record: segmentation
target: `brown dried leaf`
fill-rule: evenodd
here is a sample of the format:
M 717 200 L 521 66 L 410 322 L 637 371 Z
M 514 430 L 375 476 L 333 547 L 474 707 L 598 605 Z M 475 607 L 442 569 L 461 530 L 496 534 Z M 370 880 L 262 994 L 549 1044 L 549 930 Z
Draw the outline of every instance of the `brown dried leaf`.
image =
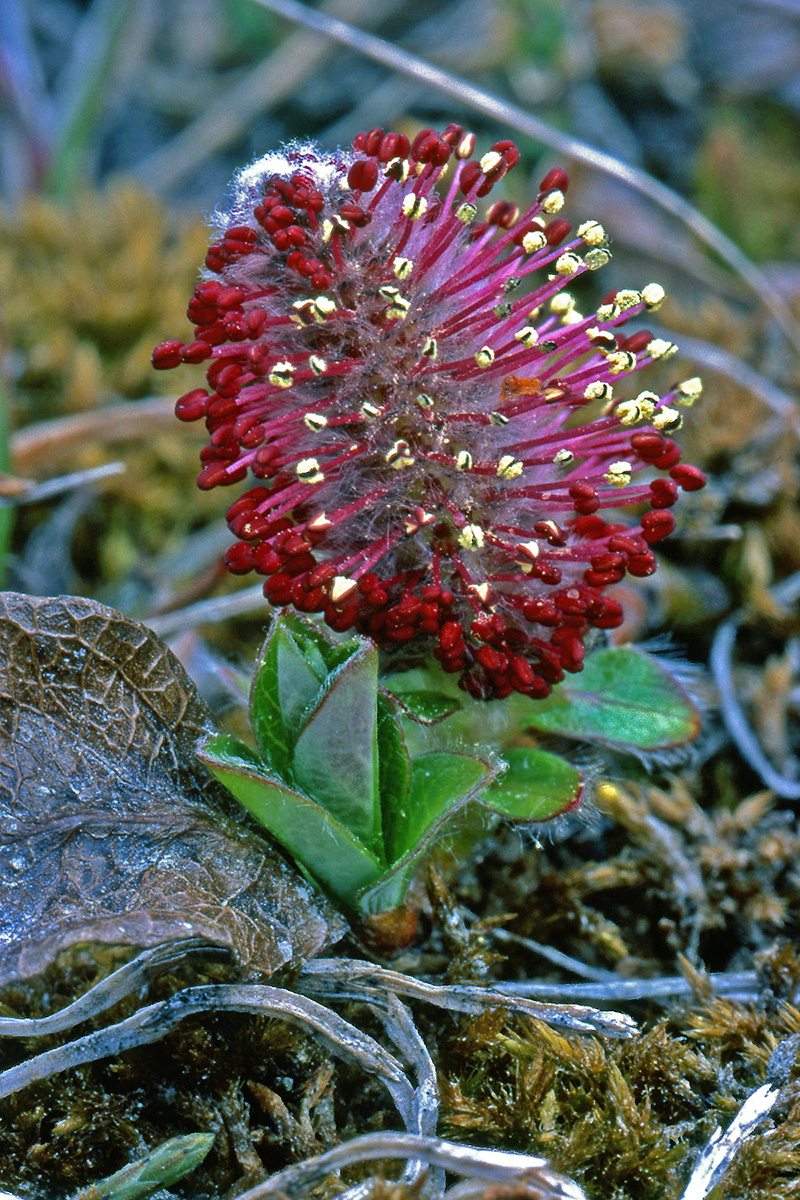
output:
M 195 934 L 230 948 L 246 971 L 270 974 L 286 962 L 305 959 L 342 934 L 342 920 L 280 855 L 250 818 L 206 772 L 193 753 L 198 739 L 214 729 L 213 719 L 177 660 L 161 641 L 145 627 L 93 601 L 74 597 L 42 598 L 2 592 L 0 604 L 0 984 L 40 973 L 62 949 L 82 941 L 148 946 Z

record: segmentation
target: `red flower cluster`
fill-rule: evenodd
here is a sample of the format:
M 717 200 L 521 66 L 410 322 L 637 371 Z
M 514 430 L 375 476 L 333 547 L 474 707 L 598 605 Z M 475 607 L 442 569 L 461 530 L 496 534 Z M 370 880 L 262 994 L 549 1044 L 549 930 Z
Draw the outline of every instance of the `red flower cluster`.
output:
M 175 411 L 184 421 L 204 418 L 210 437 L 198 482 L 202 488 L 239 483 L 250 473 L 260 482 L 231 504 L 227 521 L 239 541 L 226 554 L 230 570 L 265 575 L 264 593 L 272 603 L 320 613 L 334 630 L 358 629 L 384 647 L 431 653 L 477 697 L 502 697 L 514 690 L 540 698 L 568 671 L 580 671 L 588 627 L 612 628 L 623 620 L 620 605 L 604 591 L 626 575 L 647 576 L 656 568 L 651 546 L 671 532 L 677 490 L 702 487 L 702 472 L 680 463 L 680 451 L 668 435 L 681 424 L 677 405 L 692 403 L 702 389 L 697 378 L 678 383 L 665 395 L 623 392 L 632 372 L 676 348 L 643 329 L 624 335 L 626 323 L 664 298 L 659 285 L 614 293 L 591 315 L 582 315 L 564 285 L 609 260 L 603 227 L 588 221 L 575 232 L 559 215 L 568 181 L 562 170 L 550 171 L 527 212 L 501 200 L 479 215 L 479 202 L 520 158 L 514 143 L 502 140 L 480 159 L 473 158 L 475 137 L 452 125 L 441 134 L 426 129 L 414 139 L 376 129 L 356 137 L 351 154 L 328 155 L 296 143 L 238 174 L 230 213 L 218 215 L 222 233 L 205 257 L 209 276 L 198 285 L 188 308 L 196 339 L 163 343 L 152 355 L 156 367 L 208 361 L 208 387 L 181 397 Z M 619 508 L 648 506 L 632 528 L 618 522 Z M 575 416 L 591 407 L 583 425 Z

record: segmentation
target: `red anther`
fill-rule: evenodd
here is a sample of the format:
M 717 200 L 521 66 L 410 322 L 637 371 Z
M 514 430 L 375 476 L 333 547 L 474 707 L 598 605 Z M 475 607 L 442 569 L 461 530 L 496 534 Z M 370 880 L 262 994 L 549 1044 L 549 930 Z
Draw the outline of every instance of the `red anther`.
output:
M 463 136 L 463 126 L 452 123 L 447 126 L 442 135 L 442 140 L 455 149 L 461 141 Z
M 257 450 L 253 462 L 253 468 L 254 473 L 259 473 L 262 478 L 266 478 L 272 471 L 279 456 L 279 451 L 275 446 L 266 445 Z
M 235 401 L 230 398 L 217 395 L 212 395 L 209 399 L 206 409 L 206 415 L 209 421 L 214 423 L 215 425 L 236 415 L 237 409 Z M 220 370 L 225 369 L 220 365 Z M 219 370 L 216 374 L 220 374 Z
M 678 464 L 681 458 L 681 451 L 677 444 L 666 438 L 666 447 L 663 453 L 653 460 L 653 465 L 659 469 L 664 470 L 669 470 Z
M 490 207 L 486 214 L 486 222 L 491 225 L 494 225 L 507 230 L 511 228 L 517 220 L 519 212 L 517 206 L 510 202 L 506 201 L 498 201 Z
M 699 490 L 704 487 L 707 481 L 704 473 L 699 468 L 689 465 L 681 464 L 671 468 L 669 472 L 670 476 L 680 487 L 689 492 Z
M 293 224 L 295 220 L 295 215 L 292 210 L 284 205 L 275 205 L 269 212 L 270 219 L 280 228 L 285 228 Z
M 371 219 L 370 215 L 361 207 L 355 204 L 349 203 L 344 203 L 339 210 L 339 215 L 345 220 L 359 227 L 365 226 Z
M 629 440 L 632 448 L 643 462 L 652 463 L 667 449 L 667 439 L 654 431 L 640 431 L 633 434 Z
M 519 161 L 520 157 L 520 153 L 515 143 L 509 140 L 501 140 L 492 145 L 491 150 L 502 155 L 507 170 L 511 170 Z
M 314 190 L 310 191 L 304 202 L 303 206 L 307 212 L 318 214 L 325 208 L 325 201 L 323 195 L 319 192 Z
M 672 513 L 667 509 L 656 509 L 644 514 L 641 519 L 642 535 L 648 544 L 654 544 L 666 537 L 675 529 L 675 519 Z
M 555 604 L 559 611 L 571 616 L 584 616 L 587 605 L 586 601 L 581 595 L 572 595 L 568 592 L 563 592 L 554 597 Z
M 324 610 L 324 615 L 326 623 L 336 632 L 345 632 L 352 627 L 355 623 L 358 613 L 357 607 L 353 605 L 345 607 L 340 610 L 336 609 L 332 604 L 328 603 Z
M 548 172 L 542 180 L 540 184 L 540 195 L 555 190 L 566 193 L 569 186 L 569 178 L 565 171 L 559 167 L 555 167 Z
M 589 540 L 597 540 L 604 536 L 608 530 L 606 523 L 602 517 L 594 516 L 582 516 L 572 522 L 572 528 L 575 534 L 580 537 Z
M 267 315 L 265 311 L 261 309 L 253 309 L 246 313 L 244 320 L 244 325 L 247 337 L 252 338 L 256 338 L 262 333 L 267 319 Z
M 365 596 L 369 595 L 375 588 L 379 586 L 379 579 L 374 573 L 368 572 L 359 578 L 358 583 L 358 589 L 361 594 Z
M 222 288 L 216 297 L 216 306 L 221 311 L 227 311 L 240 306 L 242 302 L 246 299 L 247 293 L 240 288 L 234 286 Z
M 434 585 L 424 585 L 421 589 L 420 593 L 424 602 L 429 603 L 434 603 L 440 600 L 441 593 L 441 589 Z
M 213 280 L 209 280 L 198 284 L 195 289 L 194 296 L 199 301 L 204 304 L 215 304 L 219 295 L 223 289 L 223 285 L 219 281 Z
M 209 394 L 206 390 L 201 388 L 187 393 L 178 399 L 175 406 L 175 415 L 181 420 L 187 422 L 198 420 L 206 414 L 207 403 L 209 399 Z
M 467 195 L 482 177 L 482 171 L 480 165 L 477 161 L 471 161 L 466 164 L 461 173 L 459 181 L 459 187 L 462 194 Z
M 234 574 L 239 575 L 247 574 L 253 569 L 252 558 L 252 547 L 245 542 L 239 542 L 228 548 L 224 556 L 227 568 Z
M 678 498 L 678 486 L 672 479 L 656 478 L 650 483 L 651 497 L 651 508 L 656 509 L 666 509 L 672 507 Z
M 653 335 L 651 331 L 645 329 L 637 331 L 627 336 L 617 333 L 616 336 L 619 349 L 624 350 L 636 354 L 644 350 L 653 339 Z
M 179 353 L 179 361 L 186 363 L 199 363 L 211 357 L 212 353 L 212 347 L 207 343 L 203 341 L 194 341 L 182 347 Z
M 507 173 L 508 169 L 503 161 L 486 174 L 483 181 L 478 188 L 476 193 L 479 198 L 488 195 L 496 183 L 500 181 Z
M 538 537 L 545 538 L 551 546 L 562 546 L 566 544 L 566 540 L 563 531 L 554 522 L 544 521 L 534 523 L 533 531 Z
M 378 154 L 385 131 L 381 128 L 374 128 L 365 135 L 364 150 L 367 155 L 373 156 Z
M 294 249 L 287 256 L 286 263 L 289 268 L 295 270 L 299 270 L 300 265 L 306 261 L 306 257 L 300 250 Z
M 363 152 L 365 145 L 367 136 L 367 132 L 358 132 L 353 139 L 352 148 L 354 152 Z
M 263 575 L 272 575 L 281 568 L 282 560 L 280 555 L 276 553 L 268 543 L 263 542 L 253 548 L 252 562 L 254 570 Z
M 280 572 L 268 578 L 263 586 L 264 594 L 269 601 L 276 605 L 284 605 L 291 602 L 292 578 L 286 572 Z
M 486 645 L 482 645 L 475 653 L 476 659 L 484 669 L 491 673 L 502 673 L 505 663 L 505 657 Z
M 224 484 L 227 476 L 227 471 L 224 463 L 212 462 L 204 466 L 201 470 L 197 478 L 197 486 L 202 490 L 209 490 L 216 486 Z
M 197 340 L 203 341 L 212 346 L 219 345 L 228 340 L 228 331 L 225 325 L 220 322 L 214 324 L 206 327 L 197 327 L 196 332 Z
M 642 538 L 634 534 L 614 534 L 607 542 L 609 550 L 620 553 L 627 556 L 632 556 L 640 555 L 646 552 L 647 548 L 646 544 Z
M 182 361 L 181 354 L 184 345 L 182 341 L 175 339 L 159 344 L 152 352 L 151 359 L 153 367 L 160 370 L 165 369 L 170 369 L 179 365 Z
M 291 244 L 297 247 L 304 245 L 308 239 L 305 231 L 300 226 L 292 225 L 285 232 Z
M 570 222 L 564 219 L 556 219 L 547 225 L 544 231 L 547 242 L 552 248 L 557 246 L 570 234 L 572 227 Z
M 461 627 L 459 623 L 455 621 L 447 621 L 442 626 L 439 636 L 439 643 L 442 649 L 448 653 L 456 649 L 463 641 L 463 636 Z
M 628 573 L 637 577 L 646 577 L 653 574 L 656 569 L 656 562 L 654 556 L 649 553 L 629 558 L 627 566 Z
M 597 490 L 593 485 L 586 482 L 577 481 L 569 487 L 569 494 L 572 499 L 577 500 L 589 500 L 597 497 Z
M 381 162 L 386 163 L 395 158 L 406 158 L 409 152 L 410 146 L 409 139 L 404 135 L 396 133 L 387 133 L 382 139 L 378 156 Z
M 310 281 L 316 289 L 323 290 L 330 287 L 333 282 L 333 276 L 328 272 L 323 270 L 321 271 L 315 271 L 311 277 Z
M 234 363 L 230 363 L 215 374 L 215 386 L 220 395 L 226 398 L 233 398 L 238 390 L 239 381 L 244 373 L 241 367 Z M 212 348 L 206 347 L 210 355 Z M 195 345 L 204 345 L 204 343 L 195 343 Z M 200 361 L 199 359 L 186 361 Z
M 535 676 L 534 672 L 529 662 L 520 656 L 514 655 L 509 655 L 509 666 L 516 690 L 523 690 L 528 687 L 534 682 Z
M 611 598 L 605 597 L 603 601 L 603 609 L 599 615 L 591 619 L 591 624 L 597 628 L 606 629 L 619 627 L 622 623 L 624 619 L 624 615 L 622 607 L 617 601 Z
M 562 573 L 561 569 L 551 563 L 539 561 L 533 566 L 531 574 L 547 585 L 552 586 L 558 585 L 562 579 Z
M 626 560 L 623 554 L 611 552 L 607 552 L 594 556 L 591 560 L 591 567 L 594 571 L 602 573 L 624 569 Z
M 591 499 L 579 500 L 575 500 L 573 504 L 574 511 L 579 515 L 584 516 L 592 515 L 600 508 L 600 500 L 596 497 Z
M 307 586 L 310 588 L 317 588 L 322 586 L 337 574 L 335 566 L 330 563 L 319 563 L 309 570 L 307 577 Z
M 293 245 L 285 229 L 278 229 L 272 236 L 272 240 L 275 247 L 281 253 L 286 251 Z
M 620 582 L 624 576 L 624 570 L 618 570 L 602 572 L 589 569 L 584 572 L 584 582 L 591 587 L 602 588 L 613 585 Z M 587 615 L 591 618 L 591 614 L 587 611 Z
M 373 189 L 378 179 L 379 171 L 377 163 L 373 160 L 356 160 L 349 169 L 347 179 L 349 187 L 355 191 L 368 192 Z
M 225 257 L 222 253 L 222 247 L 220 243 L 215 243 L 209 246 L 204 262 L 206 266 L 209 270 L 217 272 L 221 271 L 224 266 L 226 261 Z

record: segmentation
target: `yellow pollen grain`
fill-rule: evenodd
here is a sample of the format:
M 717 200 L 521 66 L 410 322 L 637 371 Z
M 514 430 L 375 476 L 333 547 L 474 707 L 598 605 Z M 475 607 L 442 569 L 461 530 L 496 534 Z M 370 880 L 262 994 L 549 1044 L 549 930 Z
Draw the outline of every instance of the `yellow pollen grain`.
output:
M 404 197 L 402 205 L 402 211 L 405 216 L 415 221 L 421 218 L 427 210 L 428 206 L 427 198 L 410 193 Z
M 682 415 L 675 409 L 664 405 L 652 418 L 653 426 L 661 432 L 673 432 L 680 428 L 683 420 Z
M 496 473 L 498 477 L 510 480 L 519 477 L 523 471 L 523 463 L 510 455 L 505 455 L 499 461 L 496 469 Z
M 315 458 L 307 458 L 298 462 L 295 468 L 296 473 L 301 480 L 306 483 L 317 483 L 324 480 L 324 473 L 320 470 L 319 461 Z
M 310 412 L 303 417 L 303 422 L 306 427 L 313 431 L 318 431 L 328 425 L 328 419 L 322 414 Z
M 435 338 L 431 337 L 428 337 L 423 344 L 422 355 L 432 360 L 436 359 L 438 352 L 438 344 Z
M 657 338 L 650 341 L 646 348 L 648 354 L 655 360 L 668 358 L 675 354 L 678 348 L 675 344 L 664 339 Z
M 482 527 L 476 524 L 468 524 L 459 532 L 458 541 L 463 548 L 471 550 L 479 549 L 484 546 L 485 536 Z
M 456 457 L 456 466 L 459 471 L 462 471 L 471 469 L 473 465 L 473 457 L 467 450 L 461 450 Z
M 614 320 L 620 315 L 620 311 L 617 305 L 613 303 L 606 303 L 599 306 L 595 315 L 600 322 L 608 322 Z
M 588 245 L 594 247 L 600 247 L 604 245 L 607 239 L 606 231 L 602 225 L 595 220 L 589 220 L 578 226 L 577 235 Z
M 621 460 L 610 464 L 607 471 L 604 476 L 605 480 L 611 485 L 615 487 L 622 487 L 628 485 L 631 480 L 631 463 L 625 460 Z
M 533 326 L 525 326 L 514 333 L 514 339 L 520 342 L 524 347 L 529 348 L 533 346 L 538 340 L 538 332 Z
M 509 418 L 503 414 L 494 411 L 489 414 L 489 420 L 492 425 L 497 426 L 502 426 L 509 423 Z
M 420 393 L 414 398 L 418 406 L 424 409 L 433 409 L 435 402 L 433 397 L 426 393 Z
M 610 261 L 612 256 L 608 250 L 601 248 L 589 250 L 585 255 L 583 260 L 589 270 L 594 271 L 601 269 Z
M 487 368 L 492 365 L 495 359 L 495 352 L 490 346 L 483 346 L 474 356 L 475 361 L 478 366 L 483 369 Z
M 613 389 L 611 384 L 606 381 L 597 380 L 590 383 L 585 387 L 583 395 L 585 399 L 592 400 L 608 400 L 612 398 L 613 394 Z
M 643 298 L 641 293 L 632 289 L 622 289 L 615 294 L 615 304 L 623 311 L 637 306 L 642 303 Z
M 643 288 L 641 294 L 645 305 L 648 310 L 653 311 L 657 310 L 661 305 L 665 297 L 665 292 L 663 287 L 657 283 L 650 283 Z
M 564 193 L 557 189 L 546 194 L 541 201 L 541 207 L 544 212 L 548 214 L 554 214 L 558 212 L 563 208 L 565 201 Z
M 366 400 L 361 406 L 360 410 L 363 416 L 368 419 L 373 419 L 380 415 L 383 409 Z
M 609 352 L 605 355 L 608 369 L 611 374 L 617 374 L 631 370 L 636 366 L 636 356 L 630 352 L 624 351 Z
M 491 585 L 487 582 L 480 584 L 470 584 L 468 590 L 479 598 L 483 604 L 487 604 L 492 596 L 492 590 Z
M 615 414 L 624 426 L 632 425 L 638 422 L 642 417 L 642 411 L 636 400 L 629 400 L 621 403 L 613 410 Z
M 635 399 L 635 403 L 639 406 L 643 419 L 650 419 L 654 413 L 660 401 L 660 397 L 655 393 L 651 391 L 642 391 Z
M 583 265 L 583 261 L 580 256 L 568 251 L 560 256 L 556 261 L 555 266 L 556 272 L 560 275 L 568 276 L 576 273 Z
M 692 405 L 702 395 L 703 389 L 703 384 L 700 377 L 695 376 L 685 380 L 678 384 L 675 398 L 677 403 L 687 407 Z
M 287 361 L 276 363 L 268 377 L 270 383 L 277 387 L 284 388 L 291 387 L 295 369 L 293 365 Z
M 330 589 L 330 595 L 331 601 L 335 604 L 339 604 L 351 596 L 357 590 L 357 583 L 345 576 L 335 576 L 331 582 Z
M 405 280 L 411 274 L 414 265 L 411 259 L 398 256 L 393 259 L 393 272 L 396 277 L 401 280 Z
M 455 214 L 458 220 L 465 224 L 471 223 L 477 215 L 477 207 L 473 204 L 465 202 L 460 205 Z
M 522 247 L 525 252 L 529 254 L 535 253 L 543 249 L 547 244 L 547 239 L 543 232 L 539 230 L 532 230 L 524 235 L 522 241 Z
M 483 173 L 487 175 L 501 165 L 503 161 L 502 155 L 496 151 L 490 151 L 480 159 L 480 166 Z
M 325 359 L 316 355 L 311 355 L 308 361 L 308 365 L 314 375 L 321 375 L 327 370 L 327 363 Z
M 562 466 L 571 463 L 574 459 L 574 454 L 569 449 L 563 448 L 557 451 L 553 458 L 553 462 L 555 465 Z
M 386 462 L 394 469 L 399 470 L 412 465 L 415 460 L 413 455 L 411 454 L 409 445 L 407 441 L 403 439 L 398 439 L 393 444 L 389 451 L 384 456 Z
M 562 316 L 574 309 L 575 305 L 575 298 L 568 292 L 563 291 L 556 294 L 551 300 L 549 305 L 551 312 L 557 315 Z

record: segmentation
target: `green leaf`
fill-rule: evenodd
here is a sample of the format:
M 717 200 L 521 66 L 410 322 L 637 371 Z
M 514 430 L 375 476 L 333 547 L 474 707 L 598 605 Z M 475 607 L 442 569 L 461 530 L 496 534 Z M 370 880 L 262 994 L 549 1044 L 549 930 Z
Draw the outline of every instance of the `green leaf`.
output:
M 540 749 L 531 747 L 514 747 L 502 753 L 507 766 L 507 771 L 480 796 L 479 803 L 512 821 L 539 821 L 554 817 L 577 804 L 581 798 L 583 783 L 580 771 L 562 758 Z
M 362 892 L 357 901 L 361 912 L 370 913 L 397 906 L 401 903 L 410 882 L 441 838 L 446 825 L 496 777 L 499 769 L 486 761 L 464 755 L 435 751 L 412 761 L 411 778 L 407 805 L 395 814 L 394 843 L 399 850 L 397 858 L 377 883 Z
M 288 742 L 294 741 L 308 712 L 319 698 L 321 689 L 327 674 L 327 668 L 317 648 L 307 639 L 295 636 L 283 621 L 279 621 L 274 635 L 277 673 L 278 702 Z
M 111 1176 L 79 1192 L 73 1200 L 145 1200 L 155 1192 L 168 1187 L 177 1182 L 196 1168 L 205 1158 L 215 1139 L 215 1134 L 196 1133 L 172 1138 L 151 1150 L 145 1157 L 130 1163 Z
M 202 742 L 197 753 L 211 772 L 279 843 L 283 845 L 318 886 L 322 886 L 340 905 L 353 906 L 357 892 L 378 880 L 385 868 L 350 830 L 312 799 L 295 791 L 269 773 L 264 764 L 250 748 L 228 735 L 218 734 Z
M 461 704 L 455 699 L 441 693 L 431 690 L 411 690 L 395 693 L 396 698 L 406 714 L 413 719 L 423 724 L 433 724 L 437 723 L 461 708 Z
M 291 747 L 281 708 L 279 680 L 279 646 L 282 633 L 282 625 L 279 618 L 274 623 L 262 648 L 256 667 L 251 690 L 250 703 L 251 724 L 258 749 L 269 767 L 285 780 L 291 781 Z
M 408 801 L 408 793 L 411 775 L 411 763 L 393 703 L 388 697 L 378 693 L 378 743 L 379 783 L 383 832 L 386 858 L 390 861 L 399 856 L 395 846 L 395 827 L 396 815 L 405 811 Z
M 294 778 L 301 789 L 316 800 L 361 840 L 379 853 L 382 844 L 380 802 L 378 782 L 377 711 L 378 679 L 378 653 L 374 644 L 365 641 L 329 679 L 328 687 L 310 714 L 296 741 L 293 759 Z
M 587 658 L 583 673 L 559 685 L 545 701 L 532 701 L 525 706 L 522 723 L 535 729 L 628 750 L 651 752 L 684 745 L 696 736 L 700 722 L 699 712 L 673 675 L 653 657 L 631 647 L 614 647 L 596 652 Z

